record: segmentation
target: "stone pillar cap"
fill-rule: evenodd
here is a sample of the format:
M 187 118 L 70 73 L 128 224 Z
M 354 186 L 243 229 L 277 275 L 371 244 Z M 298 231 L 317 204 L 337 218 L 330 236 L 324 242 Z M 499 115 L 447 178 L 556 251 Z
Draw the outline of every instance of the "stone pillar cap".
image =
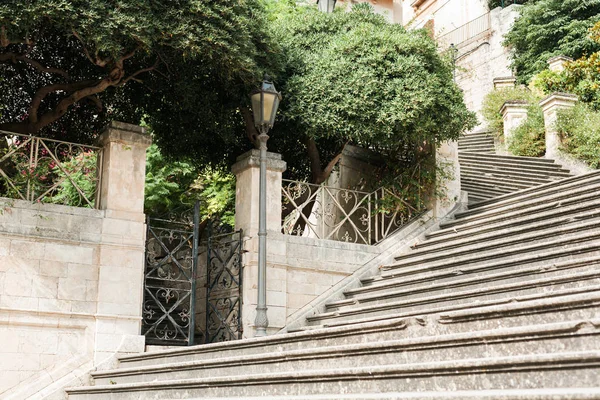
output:
M 542 108 L 543 108 L 553 101 L 556 100 L 561 100 L 570 103 L 575 103 L 579 100 L 578 96 L 573 94 L 562 92 L 554 92 L 541 100 L 539 104 Z
M 530 104 L 527 101 L 523 100 L 509 100 L 504 103 L 500 109 L 500 113 L 502 114 L 509 108 L 524 108 Z
M 493 83 L 508 82 L 516 82 L 516 80 L 517 80 L 515 76 L 510 76 L 508 77 L 498 77 L 493 79 Z
M 574 60 L 570 57 L 559 55 L 560 56 L 555 56 L 547 60 L 548 65 L 549 64 L 558 61 L 572 61 Z
M 256 149 L 253 149 L 237 157 L 236 162 L 232 167 L 232 173 L 236 175 L 245 170 L 253 167 L 257 168 L 260 167 L 260 150 Z M 282 160 L 281 154 L 272 152 L 267 152 L 267 170 L 273 171 L 284 172 L 287 168 L 286 162 Z
M 98 139 L 99 146 L 104 146 L 108 143 L 117 141 L 127 145 L 139 145 L 149 147 L 152 143 L 152 137 L 146 133 L 145 128 L 137 125 L 115 121 L 111 121 L 105 130 Z

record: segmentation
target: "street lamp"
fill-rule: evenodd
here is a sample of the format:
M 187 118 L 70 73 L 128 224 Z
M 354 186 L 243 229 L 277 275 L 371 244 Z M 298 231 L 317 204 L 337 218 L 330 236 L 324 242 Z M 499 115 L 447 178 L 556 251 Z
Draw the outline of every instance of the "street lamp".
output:
M 333 13 L 337 0 L 319 0 L 317 1 L 319 10 L 326 13 Z
M 266 238 L 267 234 L 266 225 L 266 171 L 268 130 L 273 127 L 274 121 L 281 98 L 281 94 L 277 92 L 273 83 L 266 74 L 260 88 L 251 94 L 251 103 L 254 119 L 254 123 L 259 133 L 258 139 L 260 143 L 260 168 L 259 191 L 259 225 L 258 280 L 258 291 L 255 324 L 256 332 L 255 336 L 265 336 L 268 323 L 266 300 Z

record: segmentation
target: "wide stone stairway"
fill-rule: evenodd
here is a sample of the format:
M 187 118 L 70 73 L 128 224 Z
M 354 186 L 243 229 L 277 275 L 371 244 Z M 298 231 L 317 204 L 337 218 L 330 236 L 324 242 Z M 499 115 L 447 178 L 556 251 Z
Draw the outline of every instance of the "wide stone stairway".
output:
M 459 159 L 461 171 L 461 189 L 469 193 L 469 203 L 475 203 L 520 190 L 572 176 L 568 170 L 564 169 L 553 160 L 549 159 L 503 155 L 495 155 L 494 140 L 490 133 L 485 131 L 479 131 L 463 135 L 459 140 Z
M 303 327 L 286 334 L 122 357 L 116 370 L 94 372 L 90 386 L 68 389 L 69 399 L 243 399 L 260 398 L 283 399 L 385 399 L 571 400 L 600 399 L 600 171 L 553 181 L 474 204 L 446 222 L 390 264 L 381 266 L 378 274 L 362 278 L 362 286 L 344 292 L 344 298 L 330 301 L 323 312 L 309 317 Z

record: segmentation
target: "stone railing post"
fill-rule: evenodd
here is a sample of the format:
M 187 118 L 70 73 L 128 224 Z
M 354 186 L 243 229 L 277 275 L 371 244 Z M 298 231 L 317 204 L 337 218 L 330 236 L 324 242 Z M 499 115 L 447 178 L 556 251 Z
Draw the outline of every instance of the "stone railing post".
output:
M 546 134 L 546 158 L 555 158 L 559 153 L 560 144 L 561 140 L 557 131 L 556 123 L 558 110 L 573 107 L 578 102 L 578 98 L 576 95 L 565 93 L 553 93 L 545 98 L 539 103 L 543 111 Z
M 526 101 L 518 100 L 505 102 L 501 108 L 500 111 L 503 117 L 503 131 L 505 143 L 509 144 L 512 138 L 512 134 L 516 128 L 522 124 L 527 117 L 528 110 L 527 109 L 528 104 Z
M 243 281 L 242 295 L 243 299 L 242 318 L 244 330 L 244 337 L 254 337 L 255 333 L 254 324 L 257 302 L 258 262 L 259 199 L 260 150 L 253 149 L 239 156 L 236 163 L 231 168 L 236 177 L 236 210 L 235 214 L 236 230 L 243 229 L 245 240 L 244 246 Z M 270 255 L 279 250 L 273 247 L 279 245 L 272 239 L 281 236 L 282 222 L 282 175 L 286 168 L 286 164 L 282 159 L 280 154 L 268 152 L 267 157 L 267 193 L 266 206 L 267 214 L 266 218 L 267 238 L 267 303 L 269 323 L 270 327 L 282 326 L 285 322 L 285 315 L 274 315 L 275 308 L 273 302 L 277 293 L 273 290 L 278 281 L 278 272 L 273 269 L 273 260 Z M 269 334 L 276 332 L 280 328 L 266 328 Z
M 144 351 L 144 338 L 141 333 L 145 240 L 144 194 L 146 151 L 152 141 L 151 137 L 145 134 L 144 128 L 134 125 L 117 122 L 112 122 L 98 140 L 103 148 L 102 180 L 100 190 L 100 209 L 105 212 L 99 249 L 99 269 L 95 341 L 95 364 L 99 363 L 118 352 L 129 353 Z
M 516 86 L 516 78 L 513 76 L 509 77 L 502 77 L 494 78 L 493 81 L 494 89 L 513 88 Z
M 454 207 L 460 201 L 461 197 L 460 167 L 458 157 L 458 142 L 454 141 L 449 141 L 441 144 L 436 150 L 435 156 L 437 165 L 449 173 L 449 178 L 443 181 L 439 181 L 445 188 L 437 191 L 446 194 L 441 198 L 435 198 L 431 205 L 433 211 L 434 217 L 440 219 L 445 217 Z
M 557 56 L 551 58 L 547 61 L 550 71 L 557 72 L 562 72 L 565 68 L 566 63 L 573 61 L 573 59 L 569 57 L 563 56 Z

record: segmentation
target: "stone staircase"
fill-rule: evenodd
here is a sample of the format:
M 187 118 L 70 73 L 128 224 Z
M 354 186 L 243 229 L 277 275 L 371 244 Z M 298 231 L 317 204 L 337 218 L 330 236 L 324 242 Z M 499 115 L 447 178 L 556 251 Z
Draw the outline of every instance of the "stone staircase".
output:
M 461 171 L 461 189 L 469 193 L 469 203 L 475 203 L 531 187 L 562 179 L 571 176 L 570 172 L 550 159 L 501 155 L 495 154 L 493 137 L 487 132 L 477 132 L 464 135 L 459 139 L 459 159 Z
M 600 399 L 600 171 L 544 183 L 473 204 L 414 245 L 411 251 L 398 255 L 393 263 L 381 267 L 378 274 L 363 277 L 361 286 L 345 291 L 342 298 L 331 300 L 323 311 L 308 318 L 305 326 L 285 334 L 122 357 L 116 369 L 94 372 L 89 386 L 67 389 L 71 400 L 130 399 L 388 399 L 569 400 Z

